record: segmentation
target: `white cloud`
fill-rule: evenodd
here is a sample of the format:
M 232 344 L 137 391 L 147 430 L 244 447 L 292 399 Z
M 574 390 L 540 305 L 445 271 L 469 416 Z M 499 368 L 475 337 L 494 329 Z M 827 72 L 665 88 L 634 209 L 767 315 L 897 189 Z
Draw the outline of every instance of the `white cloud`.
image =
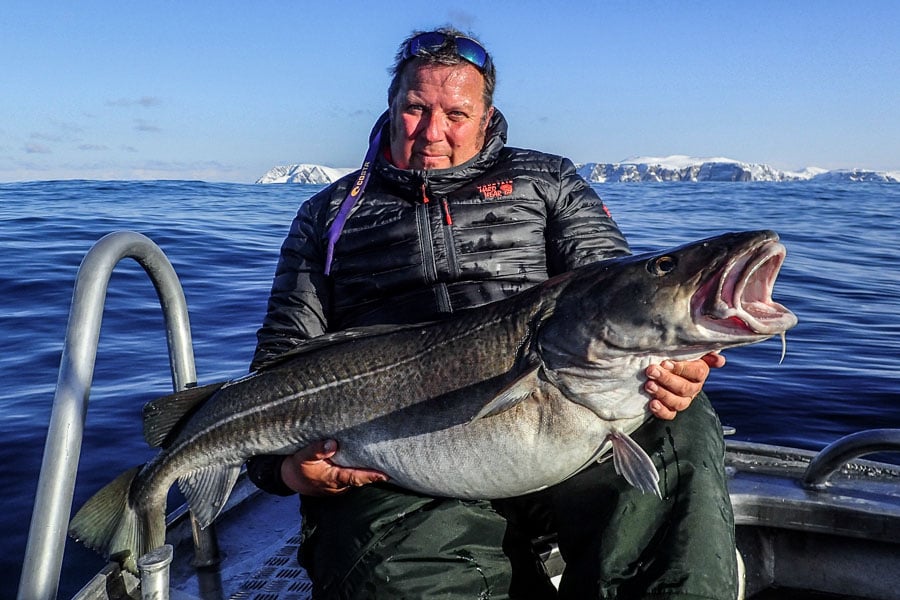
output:
M 135 128 L 137 131 L 148 132 L 160 132 L 161 128 L 150 122 L 144 119 L 135 119 Z
M 63 141 L 63 136 L 56 134 L 51 134 L 40 132 L 32 132 L 29 137 L 34 140 L 38 140 L 50 142 L 59 142 Z
M 147 108 L 161 105 L 162 101 L 160 98 L 151 96 L 145 96 L 138 98 L 121 98 L 114 100 L 106 101 L 108 106 L 126 107 L 139 106 Z
M 49 154 L 53 152 L 48 146 L 34 142 L 29 142 L 24 145 L 23 149 L 26 153 L 31 154 Z

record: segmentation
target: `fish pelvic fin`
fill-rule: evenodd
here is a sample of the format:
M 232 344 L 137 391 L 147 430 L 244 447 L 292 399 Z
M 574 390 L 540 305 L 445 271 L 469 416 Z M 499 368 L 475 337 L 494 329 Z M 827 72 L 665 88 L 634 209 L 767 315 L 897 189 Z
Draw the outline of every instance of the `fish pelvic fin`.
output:
M 165 543 L 165 505 L 152 507 L 143 513 L 130 505 L 129 492 L 140 466 L 125 472 L 99 491 L 86 502 L 71 521 L 68 532 L 71 537 L 108 558 L 113 558 L 122 564 L 125 569 L 137 574 L 136 560 L 141 556 Z
M 616 472 L 624 477 L 626 481 L 644 493 L 652 492 L 661 499 L 662 495 L 659 486 L 659 474 L 652 460 L 642 448 L 628 435 L 622 432 L 613 430 L 608 437 L 612 444 L 613 461 Z
M 203 469 L 199 469 L 181 477 L 178 481 L 179 488 L 184 495 L 193 514 L 201 528 L 205 528 L 212 523 L 224 507 L 229 496 L 240 473 L 240 465 L 230 466 L 215 465 Z
M 145 441 L 152 447 L 166 447 L 183 422 L 210 397 L 223 386 L 225 382 L 216 383 L 188 389 L 152 400 L 143 407 L 143 424 Z
M 513 408 L 520 403 L 530 397 L 533 392 L 540 384 L 539 372 L 541 366 L 535 366 L 506 386 L 483 407 L 469 422 L 473 422 L 482 418 L 495 416 Z

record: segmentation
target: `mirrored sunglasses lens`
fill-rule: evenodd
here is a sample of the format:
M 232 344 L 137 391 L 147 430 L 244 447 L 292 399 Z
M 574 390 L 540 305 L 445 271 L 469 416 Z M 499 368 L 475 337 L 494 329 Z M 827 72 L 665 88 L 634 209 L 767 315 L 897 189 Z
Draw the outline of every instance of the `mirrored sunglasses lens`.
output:
M 480 68 L 484 67 L 487 60 L 487 54 L 484 48 L 476 42 L 468 38 L 461 37 L 457 37 L 456 40 L 458 54 L 463 58 Z
M 438 48 L 443 45 L 446 39 L 445 35 L 439 32 L 427 32 L 413 38 L 409 43 L 407 53 L 408 56 L 413 56 L 417 54 L 420 49 L 433 50 Z

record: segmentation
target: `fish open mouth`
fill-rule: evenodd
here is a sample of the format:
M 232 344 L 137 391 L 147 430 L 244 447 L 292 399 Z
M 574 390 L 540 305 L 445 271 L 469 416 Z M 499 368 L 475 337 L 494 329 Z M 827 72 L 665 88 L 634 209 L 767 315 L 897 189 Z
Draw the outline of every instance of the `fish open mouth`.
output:
M 773 286 L 786 256 L 785 246 L 777 241 L 767 240 L 731 258 L 726 264 L 704 283 L 694 295 L 692 303 L 696 321 L 704 327 L 722 333 L 744 337 L 749 336 L 769 336 L 781 334 L 796 325 L 797 317 L 789 310 L 772 299 Z

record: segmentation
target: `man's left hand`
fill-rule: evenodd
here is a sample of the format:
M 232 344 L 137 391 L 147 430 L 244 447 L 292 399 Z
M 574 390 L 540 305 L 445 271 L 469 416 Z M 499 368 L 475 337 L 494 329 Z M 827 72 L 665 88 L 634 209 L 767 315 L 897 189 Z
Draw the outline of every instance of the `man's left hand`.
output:
M 645 372 L 648 379 L 644 386 L 645 391 L 651 396 L 649 407 L 654 416 L 668 420 L 674 419 L 677 413 L 686 409 L 694 398 L 701 390 L 712 368 L 721 368 L 725 363 L 725 357 L 717 353 L 710 353 L 698 359 L 690 361 L 676 361 L 666 360 L 658 365 L 650 365 Z

